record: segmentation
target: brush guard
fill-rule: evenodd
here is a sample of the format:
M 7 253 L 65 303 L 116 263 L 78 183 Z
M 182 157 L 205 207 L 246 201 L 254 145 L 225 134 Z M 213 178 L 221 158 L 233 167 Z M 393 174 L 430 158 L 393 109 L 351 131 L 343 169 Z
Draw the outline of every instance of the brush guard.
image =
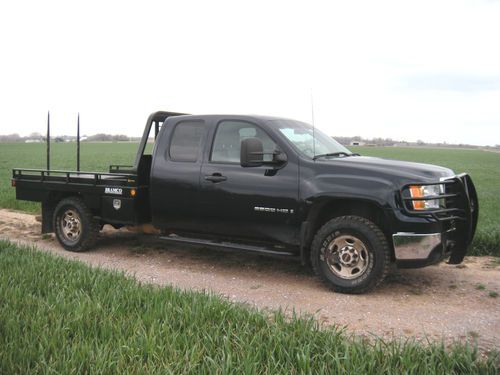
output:
M 413 183 L 405 185 L 399 192 L 402 209 L 405 215 L 417 217 L 425 217 L 440 224 L 441 228 L 441 243 L 444 256 L 450 256 L 448 264 L 458 264 L 462 262 L 471 243 L 475 233 L 478 219 L 479 207 L 476 189 L 469 175 L 464 173 L 451 177 L 442 179 L 441 181 L 433 183 Z M 416 197 L 411 197 L 410 190 L 410 186 L 423 186 L 426 185 L 445 185 L 444 193 L 432 196 Z M 412 201 L 422 201 L 425 200 L 439 200 L 444 202 L 444 207 L 437 209 L 416 210 L 413 207 Z

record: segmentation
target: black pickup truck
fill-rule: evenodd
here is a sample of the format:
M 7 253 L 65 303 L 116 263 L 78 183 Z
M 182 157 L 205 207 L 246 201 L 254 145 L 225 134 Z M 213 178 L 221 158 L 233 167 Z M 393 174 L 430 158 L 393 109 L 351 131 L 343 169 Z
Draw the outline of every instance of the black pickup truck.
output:
M 263 116 L 221 115 L 186 115 L 170 112 L 156 112 L 149 116 L 133 166 L 110 166 L 109 173 L 23 169 L 13 169 L 12 185 L 16 188 L 16 199 L 42 202 L 42 233 L 54 232 L 63 247 L 71 251 L 86 251 L 95 244 L 98 233 L 105 223 L 118 227 L 151 224 L 160 238 L 169 242 L 256 252 L 278 256 L 296 256 L 304 265 L 310 264 L 317 275 L 337 292 L 360 293 L 373 288 L 383 280 L 392 262 L 401 267 L 424 267 L 449 257 L 449 263 L 456 264 L 462 261 L 475 233 L 478 215 L 478 200 L 472 180 L 467 174 L 456 175 L 452 170 L 438 166 L 360 156 L 353 153 L 325 134 L 305 123 L 288 119 Z M 155 143 L 151 155 L 145 152 L 148 139 L 154 130 Z

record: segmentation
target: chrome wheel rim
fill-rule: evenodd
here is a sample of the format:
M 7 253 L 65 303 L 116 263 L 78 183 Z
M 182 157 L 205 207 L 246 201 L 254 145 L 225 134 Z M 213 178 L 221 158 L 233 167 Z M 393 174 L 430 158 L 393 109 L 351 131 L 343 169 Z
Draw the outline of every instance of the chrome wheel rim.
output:
M 370 254 L 365 244 L 357 237 L 350 235 L 341 235 L 341 236 L 334 238 L 325 249 L 324 254 L 324 260 L 334 275 L 343 279 L 354 279 L 359 277 L 367 271 L 370 259 Z
M 67 209 L 64 213 L 61 218 L 60 225 L 63 236 L 67 241 L 72 242 L 77 242 L 81 235 L 81 221 L 80 217 L 76 211 L 72 209 Z

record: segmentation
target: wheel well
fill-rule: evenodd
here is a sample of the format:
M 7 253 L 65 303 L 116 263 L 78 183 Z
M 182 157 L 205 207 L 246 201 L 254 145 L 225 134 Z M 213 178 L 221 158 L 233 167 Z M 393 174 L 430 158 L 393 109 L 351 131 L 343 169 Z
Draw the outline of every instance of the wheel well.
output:
M 392 248 L 391 231 L 389 225 L 389 221 L 385 215 L 383 208 L 374 202 L 352 199 L 340 199 L 334 199 L 319 203 L 311 209 L 307 220 L 309 224 L 304 248 L 309 249 L 314 236 L 321 227 L 327 222 L 335 217 L 351 215 L 358 216 L 368 219 L 378 226 L 385 235 L 389 244 Z
M 57 205 L 57 203 L 63 199 L 74 196 L 75 197 L 80 197 L 80 195 L 76 193 L 72 192 L 51 192 L 48 197 L 47 201 L 56 205 Z

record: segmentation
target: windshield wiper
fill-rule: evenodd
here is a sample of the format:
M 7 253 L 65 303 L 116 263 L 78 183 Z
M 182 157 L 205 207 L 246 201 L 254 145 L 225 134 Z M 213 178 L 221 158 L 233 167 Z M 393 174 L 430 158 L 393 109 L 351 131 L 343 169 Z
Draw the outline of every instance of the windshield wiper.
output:
M 328 153 L 316 155 L 313 158 L 313 160 L 317 160 L 318 158 L 327 157 L 337 157 L 341 156 L 343 157 L 356 156 L 360 156 L 359 154 L 355 153 L 337 152 L 333 152 L 335 153 Z

